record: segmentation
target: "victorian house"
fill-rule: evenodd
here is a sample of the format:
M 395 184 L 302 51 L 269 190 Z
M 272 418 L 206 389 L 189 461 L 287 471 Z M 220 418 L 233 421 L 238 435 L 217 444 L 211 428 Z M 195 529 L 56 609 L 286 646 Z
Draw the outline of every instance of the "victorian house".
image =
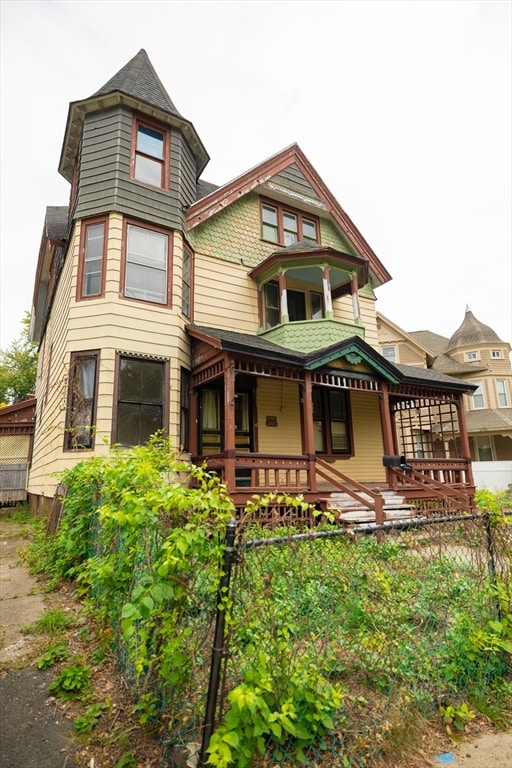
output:
M 379 519 L 384 514 L 382 493 L 393 488 L 403 501 L 429 508 L 457 510 L 472 508 L 474 490 L 463 402 L 475 385 L 438 368 L 395 361 L 381 353 L 375 303 L 379 288 L 392 277 L 296 143 L 218 187 L 203 178 L 209 156 L 193 124 L 179 113 L 143 49 L 92 96 L 70 104 L 58 170 L 70 184 L 69 205 L 47 208 L 34 289 L 31 335 L 40 342 L 36 429 L 28 488 L 33 508 L 44 507 L 53 496 L 59 471 L 88 456 L 108 453 L 110 445 L 132 446 L 162 429 L 192 462 L 204 462 L 223 477 L 237 509 L 253 494 L 276 490 L 299 494 L 322 509 L 336 493 L 346 493 L 355 502 L 363 500 Z M 419 450 L 415 430 L 419 419 L 437 429 L 431 451 Z

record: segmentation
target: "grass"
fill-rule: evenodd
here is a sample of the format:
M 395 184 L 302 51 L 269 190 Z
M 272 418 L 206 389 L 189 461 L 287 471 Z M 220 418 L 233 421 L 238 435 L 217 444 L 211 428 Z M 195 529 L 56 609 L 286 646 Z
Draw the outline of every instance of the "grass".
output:
M 63 611 L 59 609 L 52 609 L 45 612 L 42 617 L 35 622 L 23 628 L 23 631 L 28 634 L 55 634 L 72 626 L 74 622 L 74 618 Z

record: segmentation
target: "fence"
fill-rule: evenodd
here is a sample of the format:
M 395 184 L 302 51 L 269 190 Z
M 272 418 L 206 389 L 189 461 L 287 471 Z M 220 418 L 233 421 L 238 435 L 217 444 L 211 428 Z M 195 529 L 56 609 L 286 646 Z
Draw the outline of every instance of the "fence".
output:
M 220 584 L 199 558 L 190 564 L 183 579 L 173 577 L 168 595 L 182 594 L 160 627 L 153 626 L 151 636 L 134 621 L 132 634 L 118 631 L 118 653 L 125 677 L 137 695 L 137 711 L 147 721 L 164 721 L 165 764 L 205 766 L 211 754 L 220 766 L 294 766 L 362 768 L 385 756 L 419 716 L 429 717 L 441 707 L 488 699 L 493 685 L 507 672 L 507 657 L 499 637 L 511 610 L 512 525 L 493 523 L 487 514 L 356 526 L 351 529 L 269 529 L 230 523 Z M 147 673 L 149 665 L 135 669 L 126 650 L 137 643 L 140 659 L 158 658 L 158 678 Z M 131 595 L 144 588 L 152 557 L 145 554 L 130 584 Z M 148 617 L 154 601 L 164 605 L 168 596 L 153 589 L 148 594 Z M 144 552 L 161 547 L 166 534 L 144 541 Z M 125 604 L 119 625 L 131 619 Z M 121 535 L 115 545 L 120 553 L 124 545 Z
M 498 636 L 504 612 L 510 612 L 511 525 L 492 526 L 487 514 L 381 525 L 382 543 L 377 542 L 375 526 L 296 534 L 288 530 L 269 536 L 250 529 L 240 532 L 235 549 L 228 546 L 222 597 L 232 603 L 230 620 L 226 623 L 220 610 L 212 660 L 212 673 L 199 765 L 206 765 L 208 743 L 217 757 L 231 753 L 234 765 L 366 766 L 390 749 L 419 715 L 429 717 L 443 705 L 457 706 L 469 696 L 484 698 L 494 680 L 506 672 L 506 658 L 498 641 L 494 648 L 488 622 L 494 620 Z

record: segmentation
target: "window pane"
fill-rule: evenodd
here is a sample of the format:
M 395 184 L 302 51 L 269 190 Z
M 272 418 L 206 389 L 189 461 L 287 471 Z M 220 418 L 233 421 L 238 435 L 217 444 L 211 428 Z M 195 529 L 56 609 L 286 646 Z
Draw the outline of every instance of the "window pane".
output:
M 303 219 L 302 222 L 303 235 L 303 239 L 315 241 L 317 240 L 316 229 L 316 223 L 313 221 L 307 219 Z
M 83 295 L 95 295 L 100 293 L 101 289 L 101 276 L 103 256 L 105 223 L 86 226 L 84 262 L 84 269 L 82 291 Z
M 146 442 L 151 435 L 163 428 L 163 387 L 164 367 L 163 363 L 141 360 L 135 360 L 124 358 L 120 360 L 119 381 L 117 441 L 123 445 L 138 445 Z
M 331 420 L 346 420 L 346 402 L 344 394 L 341 392 L 329 391 L 329 401 Z
M 266 306 L 268 307 L 279 308 L 279 292 L 278 285 L 274 283 L 269 283 L 265 285 L 265 294 Z
M 478 381 L 478 382 L 474 381 L 473 384 L 478 385 L 478 388 L 474 391 L 473 396 L 473 405 L 474 409 L 480 409 L 485 407 L 483 390 L 482 387 L 482 383 Z
M 77 356 L 74 362 L 70 384 L 71 388 L 70 409 L 67 416 L 67 424 L 66 445 L 67 449 L 76 448 L 90 448 L 93 444 L 93 423 L 95 396 L 97 357 L 87 356 Z
M 311 292 L 310 296 L 311 304 L 311 309 L 312 319 L 321 319 L 323 316 L 323 307 L 322 294 L 315 292 Z
M 135 178 L 138 180 L 151 185 L 160 187 L 163 183 L 162 174 L 163 164 L 159 161 L 151 159 L 141 155 L 137 155 L 135 162 Z
M 137 151 L 159 159 L 163 159 L 164 143 L 164 134 L 141 125 L 138 127 L 137 140 Z
M 278 222 L 277 217 L 277 209 L 273 207 L 264 205 L 262 207 L 262 219 L 264 223 L 267 223 L 276 227 Z
M 284 241 L 285 245 L 290 245 L 298 240 L 298 233 L 297 216 L 293 214 L 285 212 L 283 215 Z
M 299 291 L 287 290 L 288 314 L 290 321 L 300 321 L 306 319 L 306 309 L 305 294 Z
M 326 452 L 325 441 L 325 426 L 323 408 L 323 401 L 322 392 L 318 389 L 313 389 L 312 395 L 313 397 L 313 422 L 315 452 L 324 453 Z
M 499 407 L 508 407 L 508 400 L 506 386 L 506 381 L 502 379 L 497 379 L 496 383 L 498 398 L 498 403 Z
M 348 449 L 347 428 L 345 423 L 339 422 L 331 422 L 331 426 L 332 446 L 333 452 L 346 452 Z
M 125 286 L 125 295 L 132 298 L 138 298 L 159 303 L 167 303 L 167 251 L 168 239 L 166 235 L 130 225 L 128 229 L 127 260 Z

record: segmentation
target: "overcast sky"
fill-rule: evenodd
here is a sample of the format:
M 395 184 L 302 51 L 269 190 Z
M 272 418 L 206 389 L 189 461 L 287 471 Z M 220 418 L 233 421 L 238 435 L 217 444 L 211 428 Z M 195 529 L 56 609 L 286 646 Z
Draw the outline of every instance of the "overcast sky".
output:
M 511 341 L 512 242 L 511 79 L 512 3 L 508 0 L 407 0 L 251 1 L 53 0 L 0 0 L 1 111 L 0 348 L 6 349 L 20 333 L 23 313 L 30 308 L 46 205 L 67 205 L 70 185 L 57 173 L 69 103 L 90 96 L 143 47 L 180 113 L 193 123 L 211 158 L 202 178 L 221 185 L 296 141 L 394 279 L 377 291 L 377 309 L 407 331 L 427 329 L 449 337 L 463 321 L 467 304 L 478 319 L 492 327 L 503 340 Z

